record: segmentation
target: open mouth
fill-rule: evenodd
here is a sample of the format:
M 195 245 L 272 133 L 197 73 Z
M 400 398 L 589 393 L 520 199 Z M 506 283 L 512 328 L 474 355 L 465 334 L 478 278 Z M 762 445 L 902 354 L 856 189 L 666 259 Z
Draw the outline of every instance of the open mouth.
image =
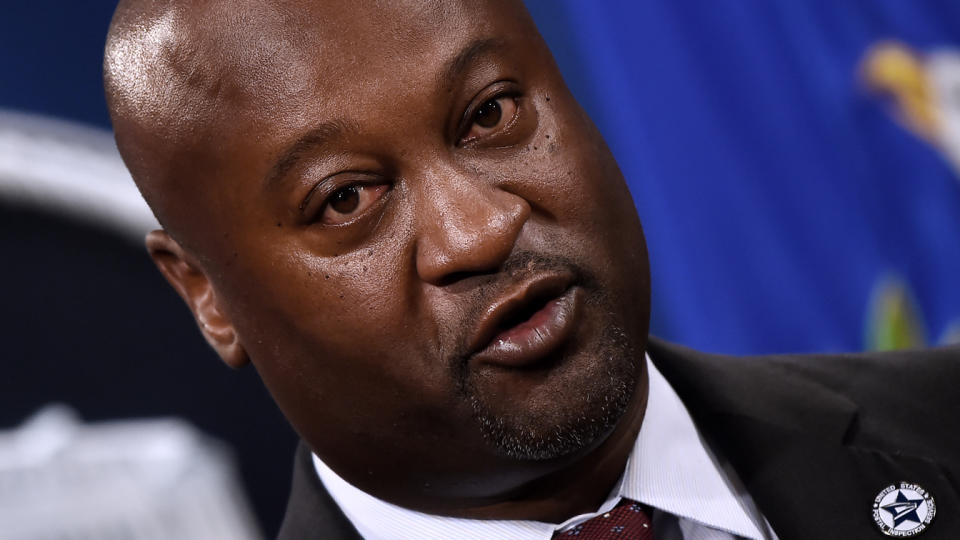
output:
M 551 302 L 557 299 L 558 295 L 553 291 L 549 291 L 529 292 L 530 297 L 524 300 L 522 304 L 513 309 L 507 311 L 497 325 L 498 333 L 512 328 L 528 321 L 544 308 Z
M 583 292 L 579 287 L 573 286 L 571 276 L 548 276 L 527 283 L 518 291 L 491 306 L 481 319 L 474 348 L 473 361 L 507 367 L 527 367 L 537 365 L 568 340 L 576 325 Z

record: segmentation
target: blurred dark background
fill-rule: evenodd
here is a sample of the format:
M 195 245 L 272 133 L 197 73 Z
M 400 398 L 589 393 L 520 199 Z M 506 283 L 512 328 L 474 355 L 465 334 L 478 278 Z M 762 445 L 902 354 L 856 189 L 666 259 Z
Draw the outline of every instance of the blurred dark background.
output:
M 960 342 L 960 20 L 960 4 L 950 0 L 920 2 L 887 0 L 839 2 L 816 0 L 596 2 L 529 0 L 528 4 L 575 93 L 604 132 L 627 177 L 648 236 L 654 280 L 653 332 L 701 349 L 735 353 L 874 349 Z M 144 222 L 73 210 L 70 172 L 59 187 L 37 187 L 28 175 L 0 186 L 3 300 L 0 305 L 4 360 L 0 384 L 0 427 L 13 427 L 46 402 L 67 402 L 88 420 L 122 417 L 181 416 L 233 447 L 249 496 L 268 537 L 276 531 L 286 500 L 295 437 L 250 369 L 231 371 L 205 346 L 186 309 L 149 262 L 139 239 Z M 102 46 L 115 1 L 41 1 L 5 4 L 0 22 L 0 108 L 73 122 L 106 132 L 109 125 L 100 83 Z M 0 150 L 0 172 L 21 166 Z

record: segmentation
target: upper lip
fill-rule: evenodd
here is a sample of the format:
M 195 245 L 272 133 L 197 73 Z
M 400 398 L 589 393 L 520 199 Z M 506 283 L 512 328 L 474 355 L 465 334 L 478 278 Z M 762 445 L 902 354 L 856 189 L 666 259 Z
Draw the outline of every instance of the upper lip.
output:
M 511 287 L 483 311 L 469 345 L 470 356 L 484 349 L 498 332 L 506 330 L 503 326 L 510 316 L 530 307 L 532 302 L 546 302 L 559 296 L 567 290 L 574 282 L 574 274 L 566 272 L 559 273 L 540 274 L 521 281 Z

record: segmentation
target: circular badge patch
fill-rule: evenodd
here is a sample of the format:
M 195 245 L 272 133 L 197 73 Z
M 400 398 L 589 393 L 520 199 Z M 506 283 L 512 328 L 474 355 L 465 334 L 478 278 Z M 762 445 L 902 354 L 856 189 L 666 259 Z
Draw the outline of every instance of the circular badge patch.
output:
M 906 482 L 902 482 L 898 484 L 892 484 L 883 489 L 876 497 L 873 504 L 873 519 L 877 526 L 885 535 L 893 537 L 911 537 L 923 532 L 934 517 L 936 512 L 936 506 L 932 495 L 919 485 Z

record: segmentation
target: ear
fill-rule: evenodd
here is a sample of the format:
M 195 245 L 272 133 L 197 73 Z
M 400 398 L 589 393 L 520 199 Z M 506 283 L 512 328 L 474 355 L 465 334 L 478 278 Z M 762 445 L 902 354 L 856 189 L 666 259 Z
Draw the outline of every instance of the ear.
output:
M 203 335 L 208 343 L 218 354 L 225 363 L 234 368 L 238 368 L 247 364 L 249 360 L 247 353 L 240 343 L 235 329 L 219 305 L 211 282 L 199 266 L 168 233 L 162 230 L 148 232 L 145 242 L 148 253 L 162 274 L 185 302 L 193 314 Z

